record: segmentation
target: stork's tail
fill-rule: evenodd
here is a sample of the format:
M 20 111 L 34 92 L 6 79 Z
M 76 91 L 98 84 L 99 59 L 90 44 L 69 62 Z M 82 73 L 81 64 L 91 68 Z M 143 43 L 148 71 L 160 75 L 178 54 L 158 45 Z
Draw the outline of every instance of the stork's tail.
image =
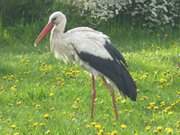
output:
M 117 75 L 117 76 L 112 78 L 111 76 L 111 80 L 115 83 L 119 90 L 123 92 L 123 94 L 128 96 L 131 100 L 136 101 L 137 94 L 137 90 L 136 85 L 130 74 L 126 68 L 120 63 L 116 63 L 114 66 L 116 67 Z

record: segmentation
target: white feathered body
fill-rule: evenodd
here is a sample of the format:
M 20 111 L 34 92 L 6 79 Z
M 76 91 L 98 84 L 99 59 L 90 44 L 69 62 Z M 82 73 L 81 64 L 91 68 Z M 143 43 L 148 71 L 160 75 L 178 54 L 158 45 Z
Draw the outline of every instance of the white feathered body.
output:
M 104 47 L 104 45 L 107 41 L 110 42 L 109 37 L 101 32 L 96 31 L 93 29 L 86 27 L 79 27 L 68 31 L 65 33 L 61 33 L 61 35 L 59 31 L 56 31 L 56 29 L 52 30 L 50 40 L 51 50 L 56 58 L 62 60 L 66 63 L 75 63 L 79 64 L 87 70 L 92 73 L 96 76 L 101 74 L 93 68 L 79 58 L 79 57 L 75 51 L 74 48 L 79 52 L 85 52 L 90 54 L 96 56 L 106 59 L 113 59 L 112 57 L 107 51 Z

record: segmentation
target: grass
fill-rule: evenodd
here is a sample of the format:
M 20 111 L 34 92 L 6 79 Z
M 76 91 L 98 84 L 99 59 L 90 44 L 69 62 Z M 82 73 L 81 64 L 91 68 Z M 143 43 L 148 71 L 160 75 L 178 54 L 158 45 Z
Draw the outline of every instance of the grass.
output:
M 76 65 L 67 65 L 57 60 L 50 54 L 46 44 L 48 45 L 47 38 L 39 48 L 33 48 L 33 42 L 41 26 L 33 25 L 29 26 L 21 26 L 5 29 L 1 28 L 0 51 L 0 129 L 0 134 L 5 135 L 39 135 L 43 134 L 62 135 L 92 135 L 96 134 L 101 135 L 112 134 L 132 135 L 171 134 L 175 135 L 180 133 L 180 110 L 179 106 L 180 102 L 179 98 L 180 94 L 179 84 L 180 80 L 179 63 L 180 45 L 179 32 L 155 33 L 149 33 L 140 29 L 126 26 L 112 25 L 111 28 L 103 26 L 98 28 L 109 35 L 118 49 L 122 51 L 129 65 L 129 69 L 138 86 L 138 95 L 137 102 L 133 102 L 128 99 L 124 99 L 116 93 L 120 117 L 119 121 L 115 121 L 111 103 L 111 99 L 106 89 L 102 84 L 101 80 L 98 80 L 97 91 L 97 96 L 96 115 L 94 120 L 90 120 L 90 91 L 91 81 L 89 76 L 86 72 Z

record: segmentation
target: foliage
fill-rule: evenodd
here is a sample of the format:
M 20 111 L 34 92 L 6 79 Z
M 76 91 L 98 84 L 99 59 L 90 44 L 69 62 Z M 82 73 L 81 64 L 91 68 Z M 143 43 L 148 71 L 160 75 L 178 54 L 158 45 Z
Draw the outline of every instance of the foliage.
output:
M 137 23 L 135 22 L 140 22 L 144 26 L 151 28 L 156 27 L 160 28 L 165 25 L 176 26 L 180 23 L 180 0 L 65 0 L 67 1 L 61 0 L 57 0 L 53 1 L 49 0 L 33 0 L 29 1 L 19 0 L 10 0 L 6 1 L 4 0 L 0 0 L 0 13 L 1 19 L 5 25 L 13 24 L 21 21 L 21 23 L 34 22 L 35 20 L 39 20 L 48 15 L 52 12 L 56 10 L 60 10 L 64 11 L 67 15 L 72 16 L 72 15 L 77 16 L 84 16 L 84 19 L 92 24 L 94 23 L 96 25 L 102 21 L 106 21 L 110 18 L 118 18 L 120 20 L 125 18 L 127 23 L 127 21 L 131 21 L 127 19 L 130 18 L 132 22 Z
M 155 26 L 157 27 L 169 24 L 174 27 L 178 22 L 180 18 L 180 1 L 178 0 L 77 0 L 72 2 L 75 6 L 78 6 L 81 10 L 81 14 L 84 15 L 91 15 L 92 18 L 97 19 L 100 21 L 105 20 L 105 21 L 110 18 L 117 17 L 117 16 L 121 17 L 122 15 L 129 16 L 135 20 L 143 20 L 143 25 L 151 28 Z
M 31 1 L 25 0 L 0 0 L 0 13 L 3 25 L 11 25 L 16 23 L 20 23 L 33 22 L 36 20 L 42 19 L 42 17 L 43 15 L 48 13 L 49 9 L 48 7 L 53 5 L 51 0 L 29 0 Z

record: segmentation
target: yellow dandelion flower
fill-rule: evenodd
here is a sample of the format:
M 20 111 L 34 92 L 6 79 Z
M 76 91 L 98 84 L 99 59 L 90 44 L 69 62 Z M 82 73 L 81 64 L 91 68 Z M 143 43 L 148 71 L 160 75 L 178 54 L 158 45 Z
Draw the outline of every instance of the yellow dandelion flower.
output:
M 42 116 L 46 119 L 49 119 L 49 115 L 50 114 L 46 113 Z
M 20 135 L 20 133 L 18 132 L 16 132 L 12 135 Z
M 124 100 L 123 98 L 121 101 L 122 104 L 125 104 L 126 102 L 125 98 Z
M 179 97 L 180 95 L 180 91 L 176 91 L 176 93 Z
M 46 134 L 50 134 L 50 130 L 48 130 L 44 133 Z
M 55 93 L 51 92 L 49 94 L 50 97 L 54 96 L 54 94 Z
M 162 107 L 165 106 L 165 102 L 163 101 L 161 102 L 160 103 L 161 108 Z
M 16 104 L 17 105 L 21 105 L 23 103 L 21 101 L 17 101 Z
M 39 123 L 38 122 L 34 122 L 32 125 L 33 127 L 37 127 Z
M 142 101 L 147 100 L 149 98 L 147 96 L 143 96 L 139 99 Z
M 163 85 L 167 83 L 167 79 L 163 78 L 162 77 L 159 81 L 161 85 Z
M 95 127 L 96 123 L 97 122 L 91 122 L 91 126 L 94 127 Z
M 80 98 L 78 98 L 80 97 L 76 98 L 76 102 L 79 103 L 80 102 Z
M 164 127 L 158 126 L 156 129 L 158 133 L 162 132 L 163 128 Z
M 111 132 L 111 135 L 117 135 L 119 133 L 115 130 Z
M 121 97 L 119 96 L 116 97 L 116 102 L 119 102 L 121 99 Z
M 177 121 L 176 124 L 176 128 L 180 128 L 180 121 Z
M 14 85 L 10 87 L 10 90 L 14 92 L 18 91 L 17 90 L 17 86 L 15 85 Z
M 35 108 L 40 108 L 40 106 L 41 105 L 37 104 L 36 103 Z
M 172 133 L 173 135 L 173 129 L 171 128 L 166 128 L 165 130 L 167 134 L 171 135 Z
M 173 111 L 170 111 L 169 113 L 168 111 L 168 115 L 172 115 L 173 113 Z
M 39 126 L 43 126 L 42 127 L 46 125 L 46 124 L 41 122 L 40 124 L 39 122 Z
M 103 127 L 99 124 L 95 124 L 95 128 L 98 130 L 99 130 Z
M 160 108 L 158 106 L 153 106 L 155 107 L 152 109 L 157 110 Z
M 14 129 L 16 128 L 16 125 L 14 124 L 13 123 L 10 127 Z
M 149 106 L 155 106 L 156 105 L 155 102 L 151 102 L 150 101 Z
M 151 128 L 151 126 L 146 126 L 145 129 L 147 131 L 149 131 Z
M 126 129 L 127 127 L 127 125 L 123 124 L 122 124 L 119 126 L 123 129 Z
M 97 134 L 98 135 L 103 135 L 104 134 L 104 130 L 102 129 L 101 128 Z
M 163 111 L 167 113 L 168 112 L 173 108 L 171 106 L 167 106 L 169 107 L 166 107 Z

